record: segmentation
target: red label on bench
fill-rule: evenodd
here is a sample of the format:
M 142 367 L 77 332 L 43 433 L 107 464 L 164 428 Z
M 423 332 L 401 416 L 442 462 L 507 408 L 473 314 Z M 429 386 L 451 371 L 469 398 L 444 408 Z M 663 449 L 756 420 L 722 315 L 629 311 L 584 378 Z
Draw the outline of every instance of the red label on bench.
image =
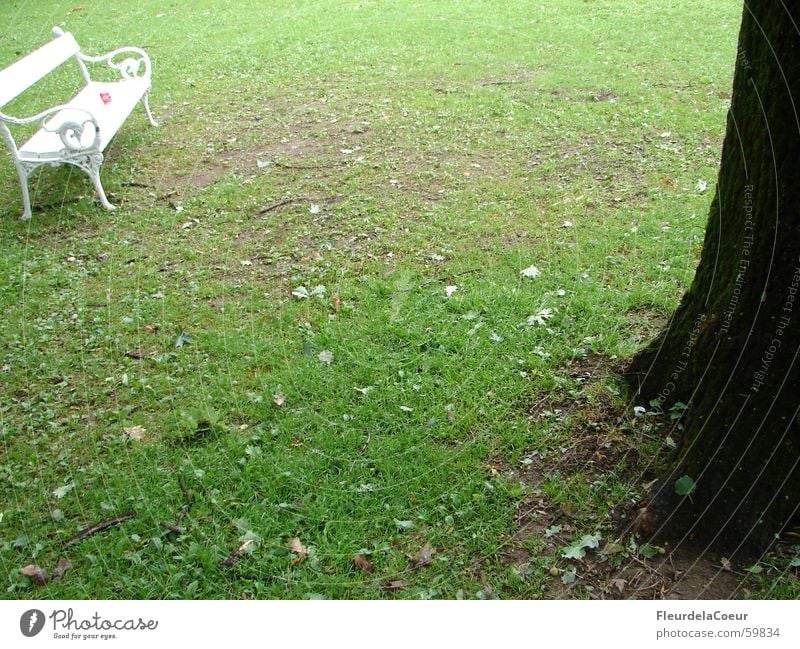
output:
M 100 97 L 104 104 L 107 105 L 111 103 L 112 99 L 110 93 L 106 92 L 100 92 Z

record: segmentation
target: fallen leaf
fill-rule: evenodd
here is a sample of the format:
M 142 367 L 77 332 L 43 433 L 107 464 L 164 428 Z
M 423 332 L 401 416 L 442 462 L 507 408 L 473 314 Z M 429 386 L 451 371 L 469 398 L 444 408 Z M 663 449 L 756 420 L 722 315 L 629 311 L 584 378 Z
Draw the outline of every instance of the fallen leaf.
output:
M 524 324 L 528 326 L 544 325 L 553 315 L 553 310 L 548 308 L 543 308 L 538 312 L 534 315 L 528 316 Z
M 545 530 L 544 534 L 546 538 L 554 536 L 562 531 L 562 525 L 553 525 Z
M 352 558 L 352 563 L 354 567 L 365 572 L 370 572 L 374 569 L 372 565 L 365 555 L 358 554 Z
M 541 271 L 535 266 L 531 266 L 527 268 L 520 271 L 520 275 L 527 278 L 535 278 L 541 275 Z
M 695 481 L 689 476 L 685 475 L 675 481 L 674 488 L 675 493 L 680 496 L 686 496 L 690 495 L 695 491 L 696 485 Z
M 565 549 L 562 554 L 563 558 L 579 560 L 584 559 L 586 552 L 584 548 L 578 545 L 574 546 L 571 546 Z
M 408 587 L 408 583 L 402 580 L 393 580 L 385 582 L 381 585 L 382 590 L 392 591 L 404 589 Z
M 571 546 L 564 549 L 562 556 L 564 558 L 579 560 L 585 557 L 587 548 L 592 549 L 597 548 L 602 537 L 600 533 L 585 535 Z
M 722 557 L 720 561 L 722 569 L 729 572 L 732 570 L 732 565 L 729 559 Z
M 55 580 L 60 579 L 66 571 L 73 568 L 73 564 L 68 560 L 62 557 L 60 557 L 55 568 L 51 579 Z
M 282 391 L 281 387 L 279 386 L 276 392 L 273 396 L 273 401 L 276 406 L 280 407 L 284 405 L 286 398 Z
M 35 564 L 30 564 L 18 570 L 21 575 L 29 577 L 33 584 L 41 586 L 45 585 L 49 579 L 47 572 Z
M 625 586 L 627 585 L 627 581 L 626 580 L 621 578 L 611 580 L 611 584 L 617 588 L 621 594 L 624 590 Z
M 297 556 L 291 563 L 297 563 L 304 560 L 308 557 L 308 550 L 302 543 L 298 537 L 291 537 L 287 542 L 287 546 L 291 552 L 295 553 Z
M 430 543 L 426 543 L 423 548 L 414 555 L 409 558 L 412 570 L 423 567 L 431 563 L 432 557 L 436 551 L 435 548 L 430 545 Z
M 319 361 L 323 363 L 328 364 L 332 363 L 334 357 L 332 351 L 324 350 L 318 354 Z
M 138 441 L 143 439 L 147 431 L 144 427 L 136 425 L 138 426 L 126 427 L 124 430 L 125 434 L 132 439 Z
M 75 484 L 74 483 L 70 483 L 57 488 L 51 493 L 58 499 L 62 498 L 74 488 Z

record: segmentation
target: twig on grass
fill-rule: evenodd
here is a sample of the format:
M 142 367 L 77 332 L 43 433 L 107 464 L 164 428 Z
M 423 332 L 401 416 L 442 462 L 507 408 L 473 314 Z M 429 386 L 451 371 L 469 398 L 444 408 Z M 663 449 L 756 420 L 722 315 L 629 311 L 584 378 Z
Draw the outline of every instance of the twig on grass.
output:
M 364 455 L 369 445 L 371 438 L 371 432 L 367 430 L 367 437 L 360 450 L 357 457 L 353 461 L 351 465 L 350 470 L 352 472 L 359 458 Z
M 253 539 L 248 539 L 241 544 L 237 550 L 236 550 L 227 557 L 218 563 L 218 567 L 230 567 L 240 558 L 245 554 L 249 546 L 253 544 Z
M 420 285 L 419 288 L 424 288 L 434 283 L 448 279 L 462 276 L 476 272 L 480 271 L 480 268 L 473 268 L 454 274 L 449 274 L 436 277 Z
M 312 203 L 334 203 L 342 199 L 342 195 L 335 195 L 337 196 L 311 197 L 304 196 L 293 198 L 286 198 L 267 205 L 261 208 L 258 213 L 260 215 L 266 214 L 277 209 L 288 205 L 307 202 Z
M 181 528 L 166 521 L 159 521 L 159 525 L 167 530 L 176 534 L 181 534 L 182 532 Z
M 183 476 L 179 476 L 178 479 L 179 486 L 184 496 L 186 503 L 176 517 L 178 522 L 182 521 L 188 513 L 194 503 L 194 496 L 188 489 Z
M 66 542 L 65 546 L 68 547 L 77 543 L 101 531 L 136 517 L 136 512 L 129 512 L 114 518 L 102 521 L 81 531 Z
M 270 204 L 264 207 L 259 210 L 258 214 L 262 215 L 270 212 L 287 205 L 307 200 L 302 198 L 288 198 Z
M 300 165 L 285 163 L 278 161 L 274 161 L 273 164 L 277 167 L 296 170 L 313 170 L 337 167 L 347 164 L 343 161 L 329 163 L 325 163 L 304 165 Z

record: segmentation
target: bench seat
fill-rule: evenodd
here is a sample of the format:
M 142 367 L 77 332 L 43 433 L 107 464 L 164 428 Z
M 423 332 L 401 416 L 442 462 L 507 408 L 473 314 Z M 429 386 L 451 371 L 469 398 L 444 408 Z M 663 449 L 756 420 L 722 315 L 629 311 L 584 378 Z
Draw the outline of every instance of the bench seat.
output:
M 81 122 L 82 112 L 88 113 L 94 117 L 99 129 L 98 149 L 103 152 L 148 88 L 150 81 L 141 77 L 115 82 L 90 82 L 61 110 L 46 121 L 42 128 L 18 149 L 22 158 L 47 158 L 58 157 L 64 146 L 57 130 L 68 120 Z

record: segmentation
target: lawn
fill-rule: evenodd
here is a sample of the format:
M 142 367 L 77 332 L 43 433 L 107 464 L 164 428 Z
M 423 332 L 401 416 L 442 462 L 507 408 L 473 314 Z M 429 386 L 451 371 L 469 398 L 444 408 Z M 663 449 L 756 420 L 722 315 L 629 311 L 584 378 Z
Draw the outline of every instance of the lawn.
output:
M 0 68 L 48 40 L 51 26 L 62 25 L 92 54 L 130 43 L 147 49 L 155 67 L 150 104 L 160 127 L 153 129 L 138 109 L 109 146 L 102 177 L 117 212 L 101 210 L 87 178 L 74 169 L 46 169 L 31 180 L 34 218 L 22 223 L 19 187 L 8 155 L 0 166 L 0 572 L 9 598 L 485 598 L 659 596 L 664 582 L 646 584 L 646 567 L 665 551 L 619 534 L 669 452 L 670 439 L 654 434 L 671 413 L 636 415 L 615 370 L 664 324 L 694 274 L 713 190 L 730 90 L 741 4 L 732 0 L 656 2 L 397 1 L 305 2 L 197 0 L 191 4 L 155 2 L 6 1 L 0 7 Z M 756 565 L 736 594 L 795 598 L 800 591 L 785 548 Z M 19 116 L 69 97 L 77 72 L 67 68 L 2 110 Z M 18 570 L 33 563 L 53 573 L 60 558 L 72 566 L 43 586 Z M 80 539 L 81 530 L 128 514 L 133 516 Z M 706 571 L 725 563 L 705 553 Z M 681 575 L 668 584 L 681 593 Z

